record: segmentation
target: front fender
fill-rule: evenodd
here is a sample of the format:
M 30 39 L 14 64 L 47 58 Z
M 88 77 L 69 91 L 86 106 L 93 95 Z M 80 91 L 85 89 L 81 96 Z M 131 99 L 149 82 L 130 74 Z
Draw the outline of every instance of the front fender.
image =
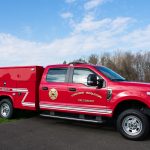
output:
M 113 109 L 120 103 L 124 101 L 130 100 L 134 100 L 139 101 L 143 103 L 149 107 L 150 107 L 150 103 L 148 103 L 146 97 L 143 97 L 141 92 L 139 92 L 135 91 L 137 92 L 132 91 L 134 92 L 130 91 L 132 92 L 127 91 L 123 91 L 125 92 L 122 92 L 118 94 L 117 94 L 113 97 L 112 98 L 110 102 L 112 109 Z

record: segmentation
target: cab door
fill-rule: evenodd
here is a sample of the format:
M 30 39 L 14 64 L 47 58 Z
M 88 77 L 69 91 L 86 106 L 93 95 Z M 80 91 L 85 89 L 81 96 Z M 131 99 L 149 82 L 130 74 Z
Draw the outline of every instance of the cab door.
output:
M 50 67 L 45 70 L 44 75 L 41 82 L 39 91 L 40 91 L 39 99 L 40 101 L 40 108 L 43 109 L 57 109 L 56 105 L 57 106 L 58 106 L 64 103 L 64 97 L 66 97 L 67 85 L 67 77 L 68 67 L 64 66 L 66 67 Z
M 68 88 L 67 97 L 66 99 L 70 105 L 74 107 L 76 109 L 74 110 L 80 111 L 84 113 L 90 113 L 103 114 L 107 113 L 106 107 L 107 97 L 107 90 L 105 86 L 101 88 L 99 88 L 96 86 L 88 86 L 87 83 L 87 78 L 89 74 L 96 74 L 92 70 L 87 68 L 75 67 L 72 72 L 72 80 L 69 84 L 68 82 Z M 97 78 L 101 78 L 101 77 L 97 75 Z

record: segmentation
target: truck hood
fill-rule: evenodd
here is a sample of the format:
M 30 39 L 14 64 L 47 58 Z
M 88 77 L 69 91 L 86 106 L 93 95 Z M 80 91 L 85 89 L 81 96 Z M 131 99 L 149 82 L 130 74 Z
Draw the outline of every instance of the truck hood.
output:
M 128 87 L 132 87 L 140 89 L 144 89 L 142 88 L 147 89 L 149 89 L 150 91 L 150 83 L 139 82 L 125 81 L 120 81 L 122 82 L 117 82 L 117 85 L 121 86 L 125 86 L 127 88 Z

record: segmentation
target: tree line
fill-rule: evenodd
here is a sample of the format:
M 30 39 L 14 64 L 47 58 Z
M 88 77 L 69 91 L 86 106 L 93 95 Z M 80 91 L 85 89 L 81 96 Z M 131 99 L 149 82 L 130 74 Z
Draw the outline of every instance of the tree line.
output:
M 78 61 L 82 61 L 96 65 L 102 65 L 107 67 L 113 70 L 121 75 L 128 80 L 135 81 L 150 82 L 150 51 L 146 51 L 148 52 L 144 52 L 138 53 L 140 52 L 135 53 L 127 52 L 114 52 L 114 54 L 107 53 L 101 54 L 103 55 L 91 54 L 89 57 L 85 58 L 79 58 Z M 65 61 L 64 62 L 65 64 Z

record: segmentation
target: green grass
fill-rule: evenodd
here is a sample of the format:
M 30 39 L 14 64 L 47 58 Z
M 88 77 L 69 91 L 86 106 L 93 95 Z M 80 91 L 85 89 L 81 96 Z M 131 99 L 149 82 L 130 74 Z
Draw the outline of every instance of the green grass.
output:
M 20 120 L 21 119 L 26 119 L 34 117 L 38 115 L 36 112 L 30 111 L 26 111 L 16 110 L 13 116 L 13 119 L 8 119 L 0 118 L 0 125 L 2 123 L 6 123 Z
M 16 119 L 8 119 L 0 118 L 0 123 L 5 123 L 14 121 Z

